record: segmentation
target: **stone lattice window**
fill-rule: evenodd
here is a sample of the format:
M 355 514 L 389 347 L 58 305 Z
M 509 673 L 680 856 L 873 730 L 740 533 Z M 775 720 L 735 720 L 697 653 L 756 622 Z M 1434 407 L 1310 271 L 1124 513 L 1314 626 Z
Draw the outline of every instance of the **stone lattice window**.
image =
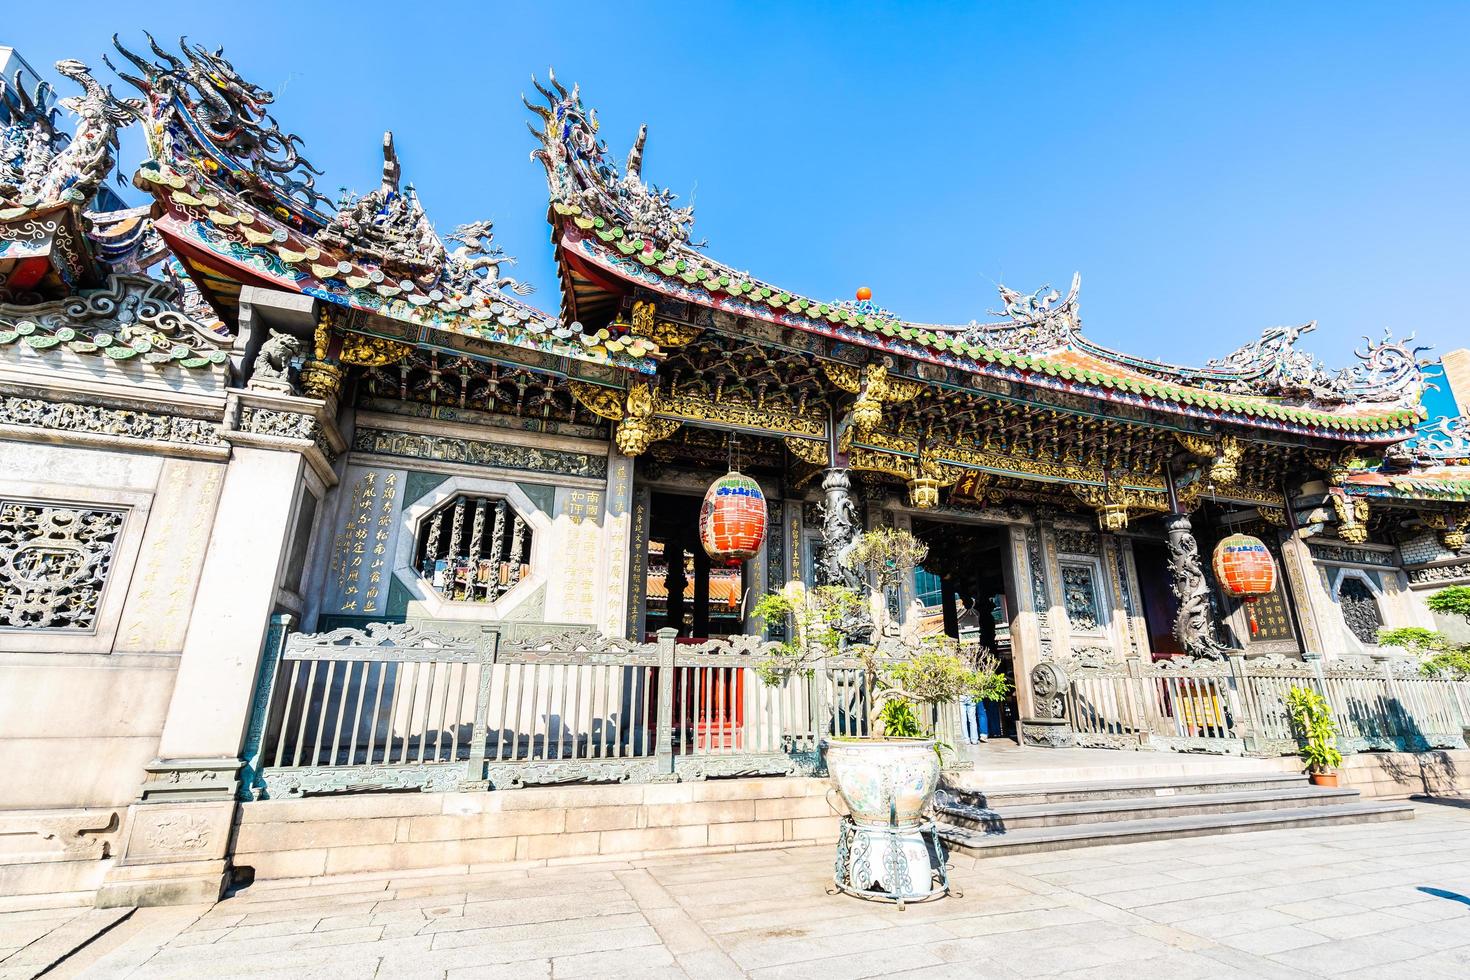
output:
M 96 628 L 100 600 L 124 523 L 124 510 L 69 507 L 0 499 L 0 629 L 88 632 Z
M 463 493 L 445 501 L 421 519 L 416 533 L 417 563 L 421 574 L 432 589 L 448 600 L 471 602 L 494 602 L 529 574 L 533 532 L 527 521 L 503 499 Z
M 1096 630 L 1101 625 L 1093 570 L 1089 565 L 1063 564 L 1061 568 L 1065 611 L 1072 628 L 1078 630 Z
M 1350 631 L 1363 643 L 1373 645 L 1378 643 L 1378 632 L 1385 625 L 1377 600 L 1370 587 L 1360 578 L 1344 578 L 1339 588 L 1339 603 L 1345 623 Z

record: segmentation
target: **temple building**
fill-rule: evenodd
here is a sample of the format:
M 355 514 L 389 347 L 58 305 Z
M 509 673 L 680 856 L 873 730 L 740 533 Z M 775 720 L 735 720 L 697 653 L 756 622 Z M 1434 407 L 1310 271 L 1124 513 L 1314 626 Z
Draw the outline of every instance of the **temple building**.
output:
M 1407 655 L 1378 645 L 1380 628 L 1437 625 L 1424 593 L 1470 580 L 1470 422 L 1425 419 L 1420 347 L 1387 335 L 1325 365 L 1301 348 L 1315 326 L 1241 327 L 1241 346 L 1193 368 L 1115 351 L 1084 333 L 1078 276 L 1065 289 L 1001 290 L 995 310 L 960 324 L 916 323 L 864 299 L 818 299 L 719 262 L 692 243 L 695 212 L 645 177 L 645 130 L 615 159 L 580 92 L 549 75 L 528 105 L 545 182 L 560 294 L 534 302 L 484 220 L 440 231 L 401 172 L 392 134 L 383 135 L 380 185 L 329 201 L 297 135 L 281 133 L 269 113 L 273 99 L 215 50 L 148 40 L 110 54 L 131 95 L 121 98 L 76 60 L 55 66 L 75 90 L 59 115 L 34 90 L 8 89 L 0 150 L 0 628 L 0 894 L 96 891 L 104 904 L 207 899 L 242 848 L 239 816 L 267 799 L 364 787 L 349 768 L 389 768 L 400 704 L 383 702 L 386 667 L 367 656 L 335 681 L 302 651 L 372 638 L 497 635 L 500 645 L 581 631 L 621 650 L 650 650 L 671 629 L 679 646 L 763 639 L 754 600 L 789 581 L 841 582 L 843 552 L 862 528 L 907 528 L 930 546 L 925 566 L 889 603 L 953 637 L 970 621 L 1015 683 L 997 733 L 1030 745 L 1137 745 L 1136 730 L 1069 720 L 1068 676 L 1161 663 L 1371 664 Z M 484 719 L 508 701 L 463 655 L 421 697 L 478 701 L 481 711 L 461 726 L 440 708 L 432 755 L 393 773 L 395 788 L 437 789 L 450 764 L 490 765 L 478 781 L 496 787 L 502 744 L 521 745 L 516 727 Z M 711 483 L 734 469 L 759 484 L 766 529 L 754 558 L 720 565 L 701 546 L 700 503 Z M 1208 559 L 1223 538 L 1244 533 L 1263 541 L 1281 574 L 1250 604 L 1222 589 Z M 149 157 L 123 163 L 145 206 L 102 198 L 122 127 L 141 128 Z M 638 742 L 595 689 L 544 716 L 589 729 Z M 339 702 L 336 732 L 358 737 L 377 694 L 365 755 L 332 744 L 306 773 L 300 748 Z M 734 745 L 754 682 L 725 680 L 722 731 L 704 723 L 692 744 Z M 697 777 L 791 771 L 803 736 L 780 733 L 759 758 Z M 503 785 L 603 778 L 548 763 Z M 622 676 L 621 712 L 654 712 Z M 809 748 L 838 723 L 819 713 Z M 1202 749 L 1193 728 L 1171 747 Z M 542 193 L 532 173 L 518 193 Z

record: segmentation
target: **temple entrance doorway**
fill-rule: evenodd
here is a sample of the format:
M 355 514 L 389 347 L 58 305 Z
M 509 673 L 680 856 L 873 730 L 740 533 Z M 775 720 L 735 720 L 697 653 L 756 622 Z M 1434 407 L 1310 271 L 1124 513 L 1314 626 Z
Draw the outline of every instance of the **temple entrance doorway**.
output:
M 1178 603 L 1170 588 L 1170 577 L 1165 546 L 1162 542 L 1135 539 L 1133 544 L 1134 556 L 1150 650 L 1154 659 L 1183 653 L 1172 631 L 1173 621 L 1177 613 Z
M 744 630 L 745 566 L 719 567 L 710 561 L 699 541 L 698 518 L 702 497 L 677 493 L 655 492 L 651 494 L 644 624 L 645 639 L 652 641 L 657 630 L 670 626 L 678 631 L 680 641 L 699 640 L 741 634 Z
M 1012 694 L 1006 701 L 984 703 L 989 737 L 1015 739 L 1018 713 L 1015 697 L 1016 681 L 1010 630 L 1016 606 L 1011 588 L 1009 531 L 1004 528 L 915 519 L 912 532 L 930 548 L 926 561 L 915 571 L 914 594 L 925 631 L 958 638 L 966 648 L 976 643 L 981 654 L 995 657 L 997 669 L 1011 681 Z

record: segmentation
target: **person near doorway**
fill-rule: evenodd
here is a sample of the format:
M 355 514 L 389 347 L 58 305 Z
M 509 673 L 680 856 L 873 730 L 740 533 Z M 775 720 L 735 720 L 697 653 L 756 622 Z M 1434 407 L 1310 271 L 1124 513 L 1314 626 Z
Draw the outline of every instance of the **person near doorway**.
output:
M 961 698 L 961 707 L 964 723 L 964 736 L 968 745 L 988 741 L 988 721 L 986 703 L 966 695 Z M 957 618 L 958 637 L 962 650 L 972 654 L 977 651 L 981 640 L 980 622 L 974 601 L 967 597 L 961 600 L 964 605 Z

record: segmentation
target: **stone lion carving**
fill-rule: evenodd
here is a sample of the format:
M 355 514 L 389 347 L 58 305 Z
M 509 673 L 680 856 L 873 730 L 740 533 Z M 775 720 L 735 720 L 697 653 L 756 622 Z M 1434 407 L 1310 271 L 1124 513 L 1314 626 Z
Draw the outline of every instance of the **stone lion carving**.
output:
M 271 330 L 268 338 L 262 345 L 256 357 L 251 376 L 246 387 L 252 390 L 261 390 L 281 392 L 289 394 L 295 393 L 296 389 L 292 379 L 292 362 L 301 355 L 302 347 L 301 341 L 293 335 Z

